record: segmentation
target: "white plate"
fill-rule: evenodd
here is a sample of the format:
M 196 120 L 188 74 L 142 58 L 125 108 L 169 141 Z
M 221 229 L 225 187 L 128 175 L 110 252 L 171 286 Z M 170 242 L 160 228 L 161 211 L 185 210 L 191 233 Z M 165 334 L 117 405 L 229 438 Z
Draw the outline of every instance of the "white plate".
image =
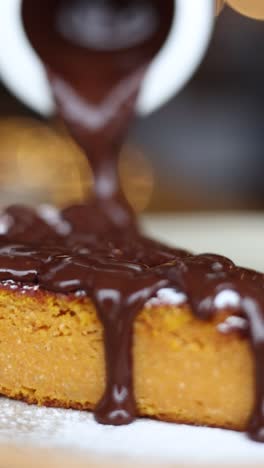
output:
M 220 464 L 226 466 L 232 464 L 254 466 L 264 466 L 264 445 L 252 442 L 244 434 L 216 429 L 192 427 L 146 420 L 139 420 L 126 427 L 108 427 L 97 424 L 90 413 L 74 411 L 32 407 L 22 403 L 1 398 L 0 403 L 0 444 L 10 443 L 19 446 L 55 448 L 63 451 L 68 448 L 85 457 L 100 455 L 105 460 L 112 460 L 112 456 L 123 457 L 122 467 L 130 461 L 134 465 L 138 465 L 139 461 L 154 462 L 164 467 L 166 463 L 181 463 L 193 465 L 200 463 L 204 465 Z M 155 217 L 143 219 L 144 227 L 155 236 L 168 242 L 200 252 L 211 251 L 229 256 L 239 263 L 264 270 L 264 252 L 262 247 L 264 238 L 264 216 L 231 214 L 220 216 L 211 215 L 207 216 Z

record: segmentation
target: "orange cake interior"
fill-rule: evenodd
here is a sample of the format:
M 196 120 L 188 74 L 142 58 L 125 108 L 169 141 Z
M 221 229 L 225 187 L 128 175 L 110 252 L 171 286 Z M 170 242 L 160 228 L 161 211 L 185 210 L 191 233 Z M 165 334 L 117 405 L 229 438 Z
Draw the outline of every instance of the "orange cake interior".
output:
M 188 306 L 147 305 L 138 315 L 134 324 L 134 388 L 138 415 L 152 417 L 162 420 L 243 430 L 247 427 L 254 403 L 254 365 L 248 340 L 238 331 L 220 332 L 219 327 L 231 313 L 220 311 L 210 322 L 196 319 Z M 102 326 L 90 299 L 39 291 L 26 291 L 24 287 L 11 290 L 3 287 L 0 291 L 0 394 L 41 405 L 81 409 L 93 409 L 102 396 L 105 384 L 105 373 Z

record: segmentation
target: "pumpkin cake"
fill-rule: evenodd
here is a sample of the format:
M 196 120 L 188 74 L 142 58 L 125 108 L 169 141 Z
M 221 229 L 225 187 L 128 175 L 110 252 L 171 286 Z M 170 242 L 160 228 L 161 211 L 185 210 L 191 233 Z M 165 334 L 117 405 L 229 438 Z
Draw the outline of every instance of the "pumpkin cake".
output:
M 163 420 L 244 430 L 247 426 L 254 408 L 255 396 L 255 362 L 249 337 L 250 320 L 243 309 L 241 288 L 246 277 L 260 288 L 263 283 L 263 275 L 235 267 L 231 261 L 215 255 L 193 256 L 187 252 L 171 248 L 134 233 L 129 240 L 127 231 L 124 240 L 118 232 L 100 240 L 99 232 L 94 238 L 89 232 L 80 231 L 80 219 L 89 219 L 89 204 L 72 207 L 61 212 L 51 206 L 41 205 L 37 209 L 15 206 L 7 208 L 0 217 L 0 394 L 42 405 L 82 409 L 94 409 L 107 391 L 118 385 L 125 389 L 132 399 L 135 394 L 135 415 L 148 416 Z M 120 306 L 120 319 L 116 315 L 108 326 L 103 316 L 112 314 L 112 305 L 97 297 L 110 287 L 115 291 L 112 302 L 116 307 Z M 126 323 L 130 310 L 124 300 L 131 299 L 135 292 L 143 295 L 140 302 L 135 303 L 130 324 Z M 202 315 L 199 306 L 210 297 L 214 285 L 214 302 L 208 305 L 215 312 L 207 317 L 207 307 Z M 104 331 L 113 333 L 115 342 L 108 348 Z M 110 383 L 107 368 L 115 375 L 116 383 Z M 115 370 L 120 364 L 125 359 L 124 367 L 116 376 Z M 195 289 L 195 271 L 198 267 L 198 290 Z M 132 334 L 132 340 L 127 349 L 128 333 Z M 122 301 L 115 298 L 116 293 L 125 296 Z M 120 335 L 114 335 L 118 327 L 122 328 Z M 109 354 L 114 356 L 114 363 L 109 362 Z M 134 283 L 134 276 L 139 278 L 139 283 Z M 132 351 L 131 360 L 125 358 Z M 149 281 L 156 286 L 153 290 Z M 219 284 L 225 285 L 220 291 Z M 126 378 L 131 373 L 131 381 Z
M 137 414 L 163 420 L 221 427 L 239 430 L 246 429 L 254 405 L 254 363 L 249 344 L 243 333 L 244 320 L 235 317 L 223 310 L 210 322 L 204 322 L 194 317 L 187 305 L 171 305 L 163 298 L 146 305 L 136 318 L 134 326 L 134 374 Z M 41 405 L 81 409 L 93 409 L 102 396 L 105 385 L 105 369 L 102 325 L 98 319 L 95 308 L 90 299 L 58 294 L 13 284 L 2 286 L 0 293 L 0 393 L 6 396 Z M 238 327 L 232 330 L 232 322 Z

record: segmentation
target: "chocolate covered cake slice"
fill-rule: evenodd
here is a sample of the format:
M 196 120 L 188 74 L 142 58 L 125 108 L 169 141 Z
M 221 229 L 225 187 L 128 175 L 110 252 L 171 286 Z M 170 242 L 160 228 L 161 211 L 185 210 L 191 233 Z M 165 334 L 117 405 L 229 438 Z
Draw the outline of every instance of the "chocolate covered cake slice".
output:
M 253 417 L 259 417 L 259 406 L 263 391 L 261 378 L 263 337 L 261 328 L 264 308 L 263 275 L 237 267 L 228 259 L 210 254 L 194 256 L 187 252 L 170 248 L 134 233 L 130 239 L 117 232 L 108 233 L 107 240 L 80 230 L 79 221 L 90 207 L 83 205 L 60 212 L 51 207 L 43 206 L 36 211 L 24 207 L 10 207 L 1 216 L 0 257 L 0 391 L 3 395 L 33 403 L 67 408 L 94 409 L 98 421 L 111 424 L 129 423 L 135 416 L 148 416 L 162 420 L 246 430 Z

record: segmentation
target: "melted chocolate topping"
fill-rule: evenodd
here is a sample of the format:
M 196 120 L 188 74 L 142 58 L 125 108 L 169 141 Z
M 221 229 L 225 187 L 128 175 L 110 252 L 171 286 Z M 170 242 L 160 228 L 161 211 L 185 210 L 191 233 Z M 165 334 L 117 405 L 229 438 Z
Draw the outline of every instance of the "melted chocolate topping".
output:
M 4 284 L 12 282 L 66 294 L 89 295 L 96 306 L 98 315 L 103 325 L 106 366 L 106 385 L 105 392 L 95 411 L 96 419 L 105 424 L 127 424 L 136 416 L 136 406 L 133 389 L 133 366 L 132 359 L 133 325 L 136 316 L 146 302 L 163 288 L 171 288 L 184 294 L 196 317 L 202 320 L 210 320 L 219 308 L 231 307 L 235 313 L 247 319 L 249 335 L 256 363 L 256 404 L 249 427 L 250 437 L 264 442 L 264 290 L 263 274 L 237 267 L 227 258 L 209 254 L 195 256 L 185 251 L 173 249 L 151 240 L 141 234 L 133 213 L 122 193 L 118 173 L 118 157 L 126 132 L 134 113 L 137 96 L 147 67 L 163 43 L 169 31 L 173 14 L 173 1 L 153 0 L 134 0 L 132 9 L 130 0 L 95 1 L 81 0 L 47 0 L 40 2 L 24 0 L 23 5 L 24 24 L 30 40 L 45 64 L 58 111 L 72 135 L 85 151 L 92 167 L 95 180 L 95 194 L 93 200 L 85 205 L 71 207 L 59 212 L 54 208 L 44 206 L 35 211 L 25 207 L 9 207 L 0 219 L 0 279 Z

